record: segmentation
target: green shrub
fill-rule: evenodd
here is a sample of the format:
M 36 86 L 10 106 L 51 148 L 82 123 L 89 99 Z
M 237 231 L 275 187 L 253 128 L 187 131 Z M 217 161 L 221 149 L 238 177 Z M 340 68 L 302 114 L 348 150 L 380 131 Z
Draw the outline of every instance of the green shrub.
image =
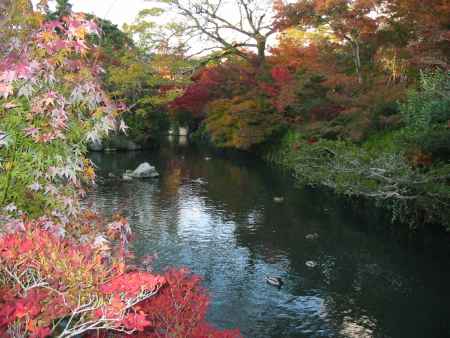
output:
M 420 84 L 419 90 L 412 90 L 408 95 L 406 102 L 401 105 L 401 111 L 405 120 L 406 125 L 410 132 L 417 132 L 417 133 L 431 129 L 441 124 L 447 124 L 450 119 L 450 72 L 436 71 L 435 72 L 421 73 Z
M 431 154 L 434 159 L 443 160 L 448 160 L 450 155 L 450 130 L 449 126 L 450 118 L 450 73 L 446 73 L 442 71 L 436 71 L 434 72 L 421 74 L 420 86 L 419 90 L 414 90 L 409 93 L 406 102 L 401 105 L 401 112 L 405 122 L 406 126 L 403 132 L 403 140 L 408 147 L 416 147 L 427 153 Z

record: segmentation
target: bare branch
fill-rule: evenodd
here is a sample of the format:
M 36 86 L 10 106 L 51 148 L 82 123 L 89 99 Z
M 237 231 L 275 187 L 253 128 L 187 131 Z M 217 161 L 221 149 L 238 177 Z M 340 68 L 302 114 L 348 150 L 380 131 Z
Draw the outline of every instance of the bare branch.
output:
M 198 35 L 212 42 L 214 46 L 206 46 L 206 50 L 224 49 L 228 52 L 230 51 L 250 62 L 256 62 L 258 65 L 264 63 L 268 37 L 276 32 L 274 27 L 272 18 L 268 14 L 271 10 L 271 1 L 235 0 L 226 1 L 220 0 L 168 0 L 169 9 L 174 10 L 187 21 L 188 35 Z M 241 48 L 257 49 L 256 58 L 254 54 Z M 196 52 L 191 55 L 200 55 L 202 52 Z

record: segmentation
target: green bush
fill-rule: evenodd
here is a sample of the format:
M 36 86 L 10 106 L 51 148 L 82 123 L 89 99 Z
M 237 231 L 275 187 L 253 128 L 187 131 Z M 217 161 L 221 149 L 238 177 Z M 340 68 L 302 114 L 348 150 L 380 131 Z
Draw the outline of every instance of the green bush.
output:
M 412 90 L 408 95 L 406 102 L 401 105 L 401 112 L 405 122 L 406 126 L 403 132 L 403 139 L 407 146 L 412 147 L 416 147 L 432 155 L 434 159 L 444 160 L 448 160 L 450 155 L 450 130 L 449 126 L 450 120 L 450 72 L 437 71 L 421 74 L 420 85 L 418 90 Z
M 401 111 L 405 120 L 408 129 L 412 132 L 419 132 L 431 129 L 443 123 L 447 124 L 450 119 L 450 72 L 436 71 L 435 72 L 421 73 L 420 84 L 419 90 L 412 90 L 408 95 L 406 102 L 401 105 Z

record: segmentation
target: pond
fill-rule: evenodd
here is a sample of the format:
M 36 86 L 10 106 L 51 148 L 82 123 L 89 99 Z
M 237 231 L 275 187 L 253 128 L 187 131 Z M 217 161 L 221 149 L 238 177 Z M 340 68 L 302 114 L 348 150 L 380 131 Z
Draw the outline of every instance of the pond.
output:
M 155 270 L 169 266 L 187 267 L 204 278 L 204 286 L 208 288 L 212 297 L 208 319 L 220 328 L 240 328 L 245 337 L 450 337 L 450 275 L 448 250 L 437 250 L 449 247 L 444 238 L 441 242 L 432 236 L 419 236 L 411 238 L 395 231 L 375 209 L 357 210 L 330 194 L 298 187 L 288 173 L 249 156 L 231 156 L 184 144 L 169 143 L 156 151 L 106 154 L 94 153 L 90 156 L 99 168 L 98 184 L 88 197 L 96 209 L 108 216 L 119 211 L 129 218 L 136 237 L 132 248 L 137 258 L 156 254 Z M 161 174 L 159 179 L 127 181 L 111 178 L 110 173 L 119 176 L 127 169 L 133 169 L 146 160 L 154 165 Z M 265 276 L 280 276 L 285 283 L 280 290 L 266 283 Z M 317 239 L 306 239 L 307 234 L 319 234 Z M 276 203 L 273 197 L 283 197 L 284 202 Z M 307 261 L 313 261 L 316 267 L 307 267 Z

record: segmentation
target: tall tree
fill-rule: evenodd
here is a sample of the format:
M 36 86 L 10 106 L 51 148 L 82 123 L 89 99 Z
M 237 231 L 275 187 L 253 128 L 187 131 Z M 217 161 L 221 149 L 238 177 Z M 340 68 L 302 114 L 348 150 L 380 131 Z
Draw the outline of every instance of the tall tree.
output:
M 359 83 L 363 82 L 361 54 L 362 45 L 369 37 L 374 35 L 378 26 L 377 17 L 373 15 L 377 8 L 378 1 L 372 0 L 300 0 L 295 3 L 280 7 L 278 4 L 277 9 L 282 11 L 281 15 L 285 19 L 281 21 L 286 25 L 297 25 L 304 30 L 321 28 L 325 27 L 344 43 L 349 45 L 351 48 L 354 67 Z
M 172 21 L 165 23 L 161 23 L 161 16 L 165 13 L 163 9 L 159 8 L 149 8 L 139 12 L 135 20 L 130 24 L 123 24 L 123 31 L 133 37 L 137 47 L 146 55 L 159 54 L 182 56 L 188 49 L 184 40 L 184 25 L 178 22 Z
M 201 52 L 207 50 L 220 50 L 240 56 L 253 64 L 261 67 L 265 62 L 268 40 L 276 31 L 272 6 L 272 0 L 232 0 L 228 1 L 218 0 L 158 0 L 168 5 L 168 9 L 178 14 L 185 19 L 185 36 L 190 40 L 198 38 L 209 43 Z M 248 51 L 248 49 L 256 50 L 256 56 Z
M 409 38 L 406 45 L 412 56 L 412 62 L 421 67 L 438 67 L 446 69 L 450 68 L 450 0 L 429 0 L 425 1 L 415 0 L 384 0 L 384 7 L 387 13 L 388 21 L 388 27 L 398 27 L 407 32 Z

